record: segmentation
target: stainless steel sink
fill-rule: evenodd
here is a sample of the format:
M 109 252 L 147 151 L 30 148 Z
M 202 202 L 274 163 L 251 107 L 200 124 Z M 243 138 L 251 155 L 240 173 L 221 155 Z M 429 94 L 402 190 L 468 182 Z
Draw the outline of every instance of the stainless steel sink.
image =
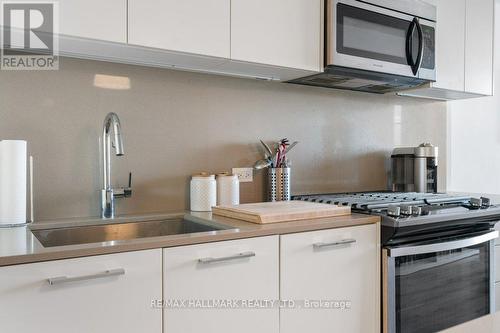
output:
M 132 222 L 101 225 L 94 225 L 48 229 L 32 230 L 32 232 L 44 247 L 49 247 L 71 245 L 136 239 L 141 238 L 175 235 L 217 231 L 222 230 L 234 229 L 234 228 L 209 221 L 205 222 L 189 220 L 184 218 L 171 219 L 156 221 Z

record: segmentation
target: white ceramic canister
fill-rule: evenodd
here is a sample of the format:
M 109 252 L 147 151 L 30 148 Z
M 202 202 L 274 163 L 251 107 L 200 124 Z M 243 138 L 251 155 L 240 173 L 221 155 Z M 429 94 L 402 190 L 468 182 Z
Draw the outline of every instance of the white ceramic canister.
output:
M 217 201 L 218 205 L 239 205 L 239 181 L 238 176 L 227 173 L 221 173 L 217 175 Z
M 207 173 L 202 173 L 193 175 L 190 184 L 190 205 L 191 211 L 198 212 L 210 212 L 213 206 L 216 206 L 217 196 L 217 188 L 215 176 Z

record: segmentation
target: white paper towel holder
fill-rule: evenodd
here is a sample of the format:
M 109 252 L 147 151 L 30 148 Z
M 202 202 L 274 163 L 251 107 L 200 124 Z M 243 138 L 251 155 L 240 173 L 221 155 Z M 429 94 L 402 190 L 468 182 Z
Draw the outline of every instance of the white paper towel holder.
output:
M 24 223 L 10 224 L 0 224 L 0 228 L 24 227 L 34 222 L 34 209 L 33 188 L 33 156 L 29 156 L 29 184 L 30 206 L 30 219 Z

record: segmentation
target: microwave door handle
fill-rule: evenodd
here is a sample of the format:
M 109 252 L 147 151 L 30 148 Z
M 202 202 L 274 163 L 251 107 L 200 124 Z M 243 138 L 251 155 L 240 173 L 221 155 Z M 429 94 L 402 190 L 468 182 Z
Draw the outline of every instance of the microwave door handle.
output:
M 418 18 L 414 19 L 416 26 L 419 42 L 419 48 L 414 70 L 413 71 L 414 75 L 417 75 L 418 71 L 420 70 L 423 58 L 424 45 L 423 30 Z
M 414 64 L 412 50 L 412 41 L 414 32 L 416 28 L 415 21 L 413 20 L 410 24 L 410 25 L 407 32 L 406 41 L 406 52 L 407 64 L 413 69 Z
M 413 74 L 417 75 L 421 65 L 423 53 L 423 46 L 424 48 L 423 39 L 423 32 L 419 20 L 415 17 L 410 24 L 407 34 L 406 39 L 406 56 L 408 65 L 410 66 Z M 413 51 L 413 36 L 416 29 L 419 40 L 419 48 L 416 59 L 414 62 Z
M 499 231 L 494 230 L 483 234 L 468 238 L 460 239 L 452 241 L 437 243 L 423 245 L 411 246 L 403 246 L 399 247 L 387 248 L 387 252 L 389 257 L 399 257 L 446 251 L 458 249 L 472 246 L 481 244 L 495 239 L 499 237 Z

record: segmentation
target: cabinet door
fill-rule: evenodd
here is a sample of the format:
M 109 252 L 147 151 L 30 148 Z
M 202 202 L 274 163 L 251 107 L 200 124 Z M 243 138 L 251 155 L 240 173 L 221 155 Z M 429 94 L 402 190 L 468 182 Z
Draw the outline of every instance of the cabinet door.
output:
M 466 47 L 465 54 L 465 91 L 478 94 L 489 95 L 493 95 L 493 51 L 494 29 L 494 15 L 495 11 L 494 0 L 466 0 L 466 26 L 465 43 Z
M 279 329 L 279 309 L 270 307 L 262 309 L 248 307 L 241 302 L 256 300 L 277 300 L 279 296 L 278 284 L 279 280 L 278 276 L 279 262 L 278 258 L 279 236 L 265 237 L 164 249 L 164 300 L 166 306 L 164 312 L 164 325 L 166 333 L 252 333 L 256 332 L 269 333 L 277 333 Z M 228 304 L 215 305 L 216 301 L 234 300 L 239 302 L 234 309 Z M 211 258 L 216 260 L 210 263 Z
M 230 0 L 192 0 L 188 1 L 170 0 L 129 0 L 129 43 L 142 46 L 220 57 L 229 58 L 230 48 Z
M 320 63 L 321 55 L 321 33 L 322 25 L 321 0 L 232 0 L 231 5 L 231 58 L 237 60 L 287 67 L 308 70 L 319 71 L 323 69 Z
M 47 262 L 5 267 L 0 268 L 0 332 L 17 332 L 21 333 L 38 332 L 65 333 L 69 332 L 82 333 L 107 333 L 111 332 L 130 333 L 160 333 L 162 329 L 161 310 L 151 306 L 153 300 L 161 299 L 162 281 L 162 272 L 161 249 Z M 86 277 L 78 281 L 49 285 L 48 279 L 65 276 L 69 278 Z M 112 270 L 110 275 L 102 274 L 108 270 Z M 105 275 L 98 278 L 96 274 Z M 121 268 L 124 274 L 119 273 Z
M 349 333 L 380 333 L 380 274 L 379 270 L 380 250 L 378 243 L 378 226 L 374 224 L 369 225 L 281 236 L 280 286 L 282 300 L 295 300 L 295 308 L 282 308 L 280 316 L 281 333 L 301 333 L 305 332 L 324 333 L 338 332 Z M 337 242 L 347 243 L 343 245 L 332 245 Z M 320 306 L 319 301 L 324 301 Z
M 63 35 L 99 40 L 123 43 L 127 43 L 127 0 L 108 0 L 104 1 L 98 0 L 60 0 L 55 2 L 58 4 L 58 12 L 54 12 L 58 25 L 59 33 Z M 27 3 L 23 0 L 12 0 L 12 2 Z
M 108 41 L 126 43 L 127 39 L 127 0 L 60 0 L 59 5 L 60 33 L 66 35 Z
M 433 87 L 458 91 L 463 91 L 465 87 L 465 27 L 466 5 L 466 0 L 439 0 L 437 3 L 437 16 L 436 43 L 436 82 Z

